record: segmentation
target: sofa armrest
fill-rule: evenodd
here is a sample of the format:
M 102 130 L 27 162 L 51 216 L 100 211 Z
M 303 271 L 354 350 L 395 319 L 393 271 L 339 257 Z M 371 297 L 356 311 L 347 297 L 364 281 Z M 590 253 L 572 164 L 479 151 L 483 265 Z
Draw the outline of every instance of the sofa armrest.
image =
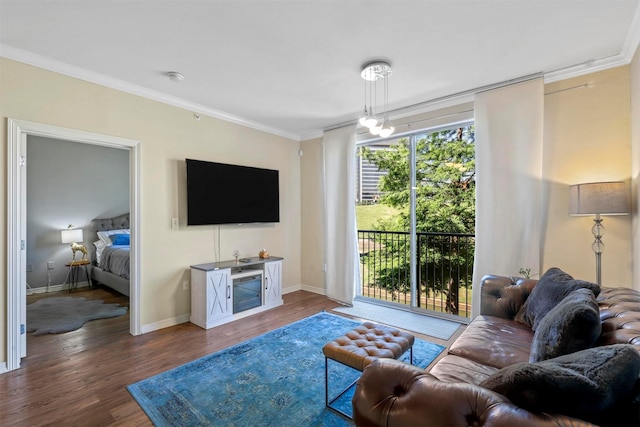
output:
M 353 398 L 354 423 L 358 426 L 383 426 L 390 427 L 413 426 L 448 426 L 452 427 L 481 426 L 515 426 L 519 425 L 536 426 L 590 426 L 593 425 L 573 418 L 557 415 L 535 414 L 516 406 L 503 396 L 476 385 L 463 383 L 445 383 L 420 368 L 392 359 L 378 359 L 366 368 L 358 382 Z
M 495 316 L 513 320 L 515 316 L 524 303 L 536 284 L 538 280 L 492 275 L 486 275 L 481 280 L 481 314 Z

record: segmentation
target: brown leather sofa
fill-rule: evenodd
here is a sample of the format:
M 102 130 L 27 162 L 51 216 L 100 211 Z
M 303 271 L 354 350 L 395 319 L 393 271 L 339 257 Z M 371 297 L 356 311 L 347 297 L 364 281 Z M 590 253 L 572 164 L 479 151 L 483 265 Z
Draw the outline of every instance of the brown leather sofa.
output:
M 356 426 L 385 426 L 389 427 L 430 426 L 575 426 L 594 425 L 589 422 L 559 414 L 535 413 L 515 405 L 504 396 L 477 385 L 502 368 L 520 362 L 528 362 L 534 332 L 529 327 L 515 321 L 514 318 L 536 284 L 537 280 L 486 275 L 481 284 L 481 312 L 450 347 L 447 355 L 425 370 L 395 360 L 380 359 L 368 366 L 359 381 L 353 399 L 354 419 Z M 597 346 L 621 343 L 633 344 L 640 351 L 640 292 L 625 288 L 603 288 L 597 299 L 602 325 L 602 332 Z M 607 424 L 613 425 L 638 424 L 637 414 L 624 413 L 613 417 Z M 631 411 L 640 411 L 636 405 Z

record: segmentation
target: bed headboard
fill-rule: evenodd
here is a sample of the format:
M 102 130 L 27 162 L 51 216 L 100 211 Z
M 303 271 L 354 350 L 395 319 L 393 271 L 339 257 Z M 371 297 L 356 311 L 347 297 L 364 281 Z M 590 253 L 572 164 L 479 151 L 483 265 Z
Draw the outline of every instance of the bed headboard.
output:
M 124 214 L 110 218 L 100 218 L 92 220 L 90 229 L 86 239 L 87 244 L 86 245 L 91 255 L 91 259 L 94 264 L 96 260 L 95 253 L 95 247 L 92 243 L 98 240 L 97 232 L 100 231 L 116 230 L 121 229 L 130 229 L 130 216 L 129 212 Z
M 129 212 L 112 218 L 101 218 L 92 220 L 92 231 L 96 233 L 99 231 L 104 231 L 122 229 L 130 229 L 129 220 Z

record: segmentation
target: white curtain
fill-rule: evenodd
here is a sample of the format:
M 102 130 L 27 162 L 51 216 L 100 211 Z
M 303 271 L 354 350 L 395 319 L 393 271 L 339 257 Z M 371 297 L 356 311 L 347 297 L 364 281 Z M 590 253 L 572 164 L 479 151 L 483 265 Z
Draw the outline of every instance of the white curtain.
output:
M 518 275 L 520 268 L 530 268 L 532 273 L 539 273 L 541 264 L 543 216 L 547 202 L 543 200 L 542 165 L 543 135 L 543 107 L 544 89 L 542 77 L 477 94 L 475 98 L 476 162 L 476 241 L 472 301 L 472 317 L 480 314 L 480 280 L 485 274 Z
M 326 266 L 325 285 L 327 296 L 332 299 L 351 305 L 354 297 L 354 290 L 359 276 L 356 222 L 355 215 L 355 156 L 356 152 L 355 137 L 355 124 L 326 132 L 323 137 L 324 187 L 324 218 L 325 262 Z

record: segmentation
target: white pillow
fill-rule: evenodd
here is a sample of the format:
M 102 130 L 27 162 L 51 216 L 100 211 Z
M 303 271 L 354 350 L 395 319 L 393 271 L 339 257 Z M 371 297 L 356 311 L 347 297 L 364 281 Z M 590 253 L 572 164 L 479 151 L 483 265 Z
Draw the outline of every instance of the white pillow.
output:
M 93 243 L 96 249 L 96 264 L 100 266 L 100 258 L 103 251 L 106 246 L 104 242 L 100 240 L 97 241 Z
M 111 240 L 110 240 L 109 236 L 115 234 L 130 234 L 130 229 L 121 229 L 117 230 L 113 230 L 101 231 L 97 232 L 98 238 L 107 246 L 111 246 L 112 244 Z

